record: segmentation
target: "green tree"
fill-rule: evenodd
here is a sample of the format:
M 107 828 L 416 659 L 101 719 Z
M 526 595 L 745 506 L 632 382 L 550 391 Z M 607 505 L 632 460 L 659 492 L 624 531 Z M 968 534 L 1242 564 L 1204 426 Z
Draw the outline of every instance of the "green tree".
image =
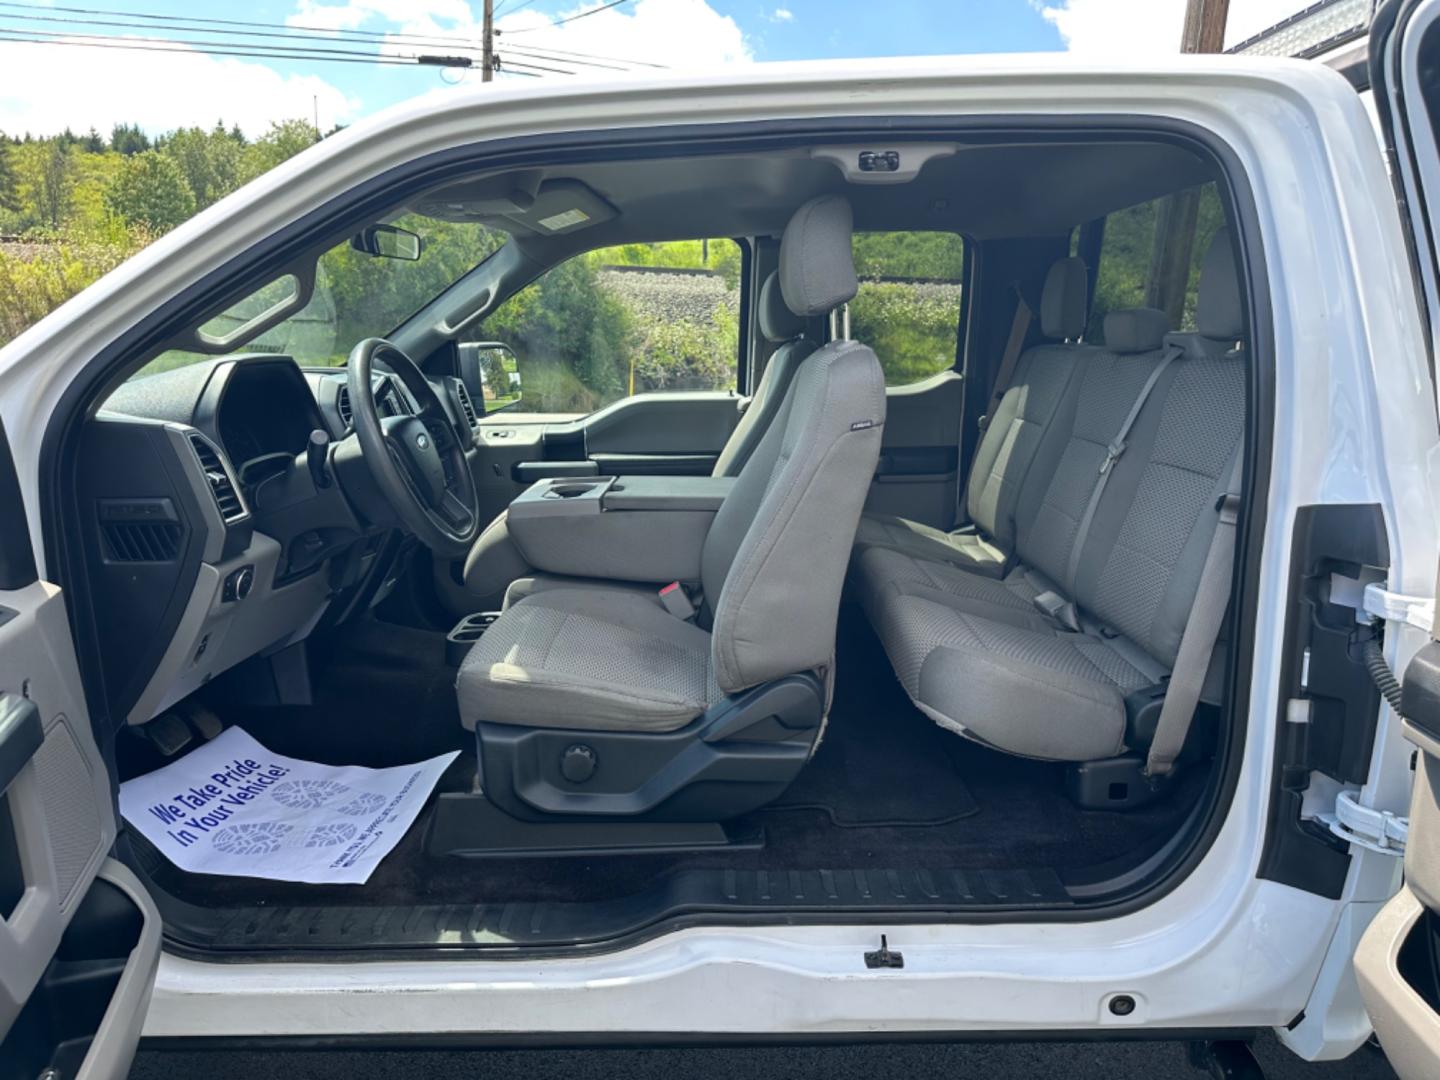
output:
M 118 124 L 111 129 L 110 148 L 117 152 L 128 156 L 140 153 L 151 148 L 150 138 L 136 125 Z
M 14 212 L 20 210 L 19 182 L 15 172 L 10 141 L 0 131 L 0 211 Z
M 193 195 L 196 210 L 204 209 L 239 187 L 242 181 L 244 148 L 221 124 L 208 133 L 197 127 L 176 130 L 166 137 L 160 147 L 161 151 L 176 162 Z
M 246 148 L 244 177 L 246 181 L 260 175 L 319 141 L 320 135 L 312 123 L 301 119 L 272 123 L 270 130 Z
M 130 157 L 104 196 L 107 209 L 132 223 L 142 225 L 156 233 L 165 232 L 195 213 L 195 198 L 175 160 L 157 151 L 149 150 Z
M 73 177 L 70 151 L 61 138 L 55 138 L 45 146 L 39 159 L 39 167 L 34 186 L 35 201 L 42 221 L 52 228 L 59 228 L 70 205 L 73 188 Z

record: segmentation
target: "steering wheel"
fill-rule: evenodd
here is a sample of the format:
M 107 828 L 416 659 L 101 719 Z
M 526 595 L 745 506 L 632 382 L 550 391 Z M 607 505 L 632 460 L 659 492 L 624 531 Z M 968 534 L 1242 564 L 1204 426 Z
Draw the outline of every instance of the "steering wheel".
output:
M 382 338 L 368 338 L 356 344 L 348 359 L 347 383 L 354 427 L 363 457 L 374 480 L 402 523 L 429 548 L 444 557 L 459 558 L 467 554 L 479 531 L 478 497 L 460 436 L 435 391 L 416 364 L 398 347 Z M 378 358 L 398 377 L 420 409 L 417 416 L 380 417 L 371 373 Z

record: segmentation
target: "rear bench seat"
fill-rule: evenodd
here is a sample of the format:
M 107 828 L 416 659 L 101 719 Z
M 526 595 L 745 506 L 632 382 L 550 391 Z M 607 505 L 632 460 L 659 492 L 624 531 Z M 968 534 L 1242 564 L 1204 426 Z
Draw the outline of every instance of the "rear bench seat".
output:
M 969 475 L 965 504 L 970 523 L 949 533 L 904 518 L 869 514 L 863 515 L 854 544 L 857 557 L 870 547 L 892 548 L 927 559 L 953 563 L 974 572 L 1002 578 L 1014 549 L 1016 505 L 1022 482 L 1041 451 L 1057 409 L 1065 402 L 1083 346 L 1068 343 L 1082 335 L 1087 317 L 1087 273 L 1082 259 L 1071 257 L 1055 261 L 1046 276 L 1040 308 L 1041 334 L 1048 342 L 1031 348 L 1019 357 L 1008 388 L 986 428 Z
M 1016 754 L 1063 761 L 1094 761 L 1137 749 L 1145 734 L 1127 731 L 1126 696 L 1162 682 L 1173 665 L 1218 517 L 1217 503 L 1232 481 L 1241 444 L 1245 407 L 1244 365 L 1235 346 L 1243 331 L 1242 310 L 1229 241 L 1222 231 L 1206 255 L 1197 307 L 1198 334 L 1165 334 L 1163 314 L 1145 309 L 1108 315 L 1105 348 L 1069 346 L 1061 363 L 1074 367 L 1062 400 L 1041 432 L 1015 499 L 1013 563 L 1001 579 L 897 545 L 868 544 L 856 557 L 861 599 L 908 694 L 920 709 L 943 726 Z M 1123 446 L 1116 439 L 1134 412 Z

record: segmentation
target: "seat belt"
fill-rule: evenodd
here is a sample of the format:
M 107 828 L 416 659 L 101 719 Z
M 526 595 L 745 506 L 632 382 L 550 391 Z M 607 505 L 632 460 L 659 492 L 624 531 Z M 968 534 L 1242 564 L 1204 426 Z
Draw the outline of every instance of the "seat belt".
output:
M 1182 636 L 1146 762 L 1145 774 L 1153 778 L 1170 774 L 1187 738 L 1230 600 L 1240 498 L 1242 455 L 1237 451 L 1225 492 L 1218 501 L 1218 519 L 1199 580 L 1195 600 Z
M 994 382 L 986 413 L 980 417 L 978 426 L 982 434 L 986 431 L 1010 385 L 1016 365 L 1021 354 L 1034 316 L 1031 308 L 1017 284 L 1014 288 L 1016 299 L 1016 308 L 1011 328 Z
M 1016 298 L 1016 307 L 1011 327 L 985 412 L 976 422 L 982 439 L 1010 384 L 1034 317 L 1033 312 L 1018 285 L 1013 286 Z M 969 477 L 962 480 L 957 476 L 957 503 L 954 519 L 958 528 L 968 520 L 967 504 Z M 963 461 L 964 429 L 963 415 L 957 429 L 957 475 Z
M 1098 479 L 1080 521 L 1067 568 L 1068 587 L 1073 591 L 1082 552 L 1100 502 L 1116 463 L 1126 450 L 1129 433 L 1158 381 L 1170 364 L 1184 354 L 1180 346 L 1170 346 L 1147 379 L 1112 441 L 1107 447 L 1105 458 L 1100 467 Z

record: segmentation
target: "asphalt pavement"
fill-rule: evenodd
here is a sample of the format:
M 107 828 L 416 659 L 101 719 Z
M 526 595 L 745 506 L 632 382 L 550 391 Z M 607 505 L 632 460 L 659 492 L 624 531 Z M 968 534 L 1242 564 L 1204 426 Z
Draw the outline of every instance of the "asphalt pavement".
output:
M 1034 1077 L 1061 1077 L 1065 1080 L 1147 1080 L 1206 1076 L 1188 1066 L 1182 1043 L 909 1043 L 897 1044 L 643 1049 L 494 1050 L 244 1050 L 214 1051 L 142 1049 L 130 1080 L 174 1080 L 178 1077 L 203 1077 L 207 1080 L 255 1080 L 258 1076 L 297 1080 L 345 1080 L 381 1075 L 389 1080 L 456 1080 L 482 1077 L 486 1080 L 678 1080 L 755 1080 L 760 1077 L 793 1080 L 969 1080 L 1016 1080 Z M 1267 1033 L 1254 1046 L 1267 1080 L 1393 1080 L 1394 1074 L 1379 1051 L 1369 1045 L 1342 1062 L 1307 1064 L 1296 1058 Z

